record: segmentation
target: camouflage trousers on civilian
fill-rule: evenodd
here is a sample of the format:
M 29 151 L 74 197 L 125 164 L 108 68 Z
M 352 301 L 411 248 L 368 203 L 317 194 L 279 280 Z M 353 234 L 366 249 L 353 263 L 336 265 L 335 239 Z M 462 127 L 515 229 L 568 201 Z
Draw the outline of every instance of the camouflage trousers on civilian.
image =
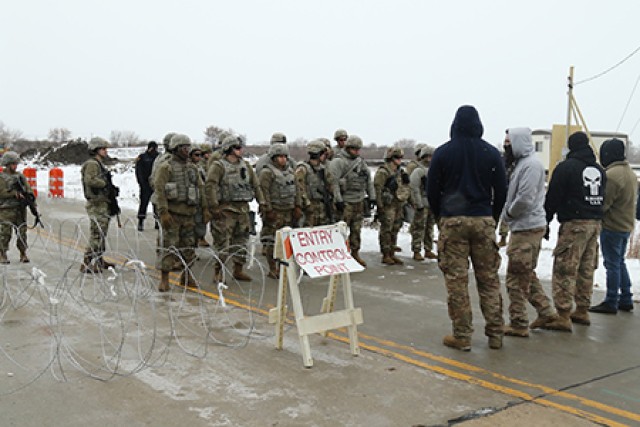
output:
M 529 323 L 526 308 L 526 302 L 529 301 L 535 308 L 539 316 L 551 316 L 553 312 L 550 301 L 537 277 L 535 270 L 537 265 L 542 239 L 546 231 L 546 227 L 536 229 L 517 231 L 512 232 L 507 252 L 509 258 L 506 278 L 506 285 L 510 301 L 509 309 L 510 325 L 516 328 L 527 328 Z
M 225 262 L 230 255 L 233 256 L 234 263 L 243 264 L 246 262 L 247 244 L 249 237 L 250 226 L 248 213 L 241 213 L 224 209 L 224 217 L 219 220 L 212 221 L 212 235 L 220 236 L 220 240 L 214 240 L 214 246 L 222 262 Z
M 434 229 L 436 222 L 435 218 L 430 209 L 426 208 L 422 211 L 416 210 L 415 213 L 414 218 L 410 226 L 411 240 L 411 246 L 412 252 L 421 252 L 423 247 L 428 251 L 433 251 Z
M 87 201 L 85 206 L 90 222 L 90 235 L 89 246 L 86 248 L 85 255 L 92 257 L 100 257 L 104 253 L 106 246 L 105 240 L 108 233 L 110 219 L 108 202 L 104 201 Z
M 556 310 L 567 312 L 571 310 L 574 300 L 577 307 L 588 308 L 591 304 L 591 299 L 593 288 L 593 276 L 598 264 L 598 239 L 601 229 L 601 222 L 597 220 L 571 220 L 561 224 L 559 230 L 557 244 L 553 252 L 554 257 L 552 281 L 553 299 Z
M 16 246 L 21 253 L 27 250 L 27 239 L 26 208 L 20 207 L 14 208 L 0 209 L 0 252 L 7 252 L 12 235 L 12 231 L 15 227 L 17 237 Z
M 261 235 L 261 242 L 264 248 L 266 246 L 266 255 L 267 259 L 273 259 L 275 238 L 276 231 L 283 227 L 287 226 L 292 227 L 293 221 L 292 214 L 292 210 L 282 210 L 274 209 L 275 217 L 273 220 L 268 220 L 263 217 L 263 225 Z
M 164 272 L 184 269 L 185 266 L 191 266 L 195 260 L 196 256 L 195 251 L 196 244 L 195 221 L 193 215 L 183 215 L 172 212 L 173 222 L 169 227 L 161 229 L 161 242 L 162 249 L 159 253 L 156 267 Z
M 311 227 L 330 224 L 326 214 L 326 209 L 323 201 L 317 200 L 312 200 L 309 205 L 304 211 L 304 227 Z
M 472 316 L 468 288 L 469 257 L 473 265 L 482 313 L 485 319 L 485 336 L 503 336 L 502 299 L 498 274 L 501 259 L 495 239 L 495 221 L 490 217 L 478 217 L 458 216 L 441 218 L 439 225 L 440 235 L 438 241 L 438 264 L 444 276 L 448 294 L 448 309 L 453 328 L 453 333 L 456 338 L 469 339 L 473 333 Z
M 379 238 L 379 243 L 381 254 L 393 253 L 397 239 L 397 235 L 403 223 L 403 202 L 394 201 L 387 204 L 382 211 L 378 213 L 380 223 Z
M 349 228 L 350 232 L 349 237 L 349 245 L 351 252 L 359 252 L 361 245 L 361 234 L 362 224 L 364 217 L 363 208 L 364 210 L 364 202 L 360 202 L 352 203 L 346 202 L 342 218 Z

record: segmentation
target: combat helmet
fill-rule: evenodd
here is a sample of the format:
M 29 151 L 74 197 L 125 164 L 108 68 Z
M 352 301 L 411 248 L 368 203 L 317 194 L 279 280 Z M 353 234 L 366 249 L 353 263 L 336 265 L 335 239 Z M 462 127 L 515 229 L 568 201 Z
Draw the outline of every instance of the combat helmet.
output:
M 269 148 L 269 150 L 268 154 L 270 158 L 281 155 L 285 155 L 285 156 L 289 157 L 289 151 L 288 147 L 284 144 L 278 143 L 276 143 Z
M 344 129 L 337 129 L 334 133 L 334 140 L 336 140 L 336 141 L 340 138 L 348 138 L 349 136 L 346 130 Z
M 389 160 L 395 158 L 400 158 L 404 157 L 404 152 L 402 148 L 393 146 L 395 147 L 392 147 L 388 148 L 385 154 L 385 160 Z
M 90 153 L 94 153 L 96 151 L 101 148 L 106 148 L 110 145 L 109 144 L 106 140 L 100 137 L 92 137 L 88 144 L 88 149 Z
M 414 146 L 414 154 L 419 157 L 422 149 L 428 145 L 423 143 L 419 143 Z
M 181 134 L 174 134 L 171 139 L 168 146 L 168 151 L 172 151 L 176 150 L 179 146 L 184 145 L 191 145 L 191 141 L 189 137 L 187 135 Z
M 167 150 L 169 149 L 169 144 L 173 136 L 177 134 L 174 132 L 170 132 L 166 134 L 163 139 L 163 145 L 166 151 Z
M 307 151 L 310 155 L 319 156 L 323 153 L 327 151 L 327 148 L 324 142 L 319 139 L 314 139 L 316 140 L 313 140 L 307 144 Z
M 225 130 L 222 130 L 217 136 L 217 143 L 220 147 L 222 145 L 224 141 L 228 136 L 232 136 L 232 133 L 229 132 Z
M 231 135 L 226 136 L 224 140 L 222 142 L 221 148 L 220 148 L 222 152 L 226 154 L 231 151 L 233 147 L 237 146 L 241 146 L 243 145 L 241 140 L 239 137 L 229 134 Z
M 363 143 L 361 138 L 356 135 L 350 135 L 345 143 L 344 147 L 345 149 L 349 148 L 353 148 L 360 149 L 363 147 Z
M 0 160 L 0 165 L 5 166 L 7 166 L 14 163 L 19 163 L 19 156 L 16 152 L 12 151 L 6 151 Z
M 286 135 L 280 132 L 276 132 L 271 136 L 270 143 L 271 145 L 276 144 L 286 144 L 287 140 Z
M 199 147 L 203 153 L 211 153 L 213 152 L 213 148 L 211 144 L 207 143 L 203 143 L 205 144 L 201 144 Z
M 419 154 L 419 159 L 421 159 L 428 156 L 432 156 L 435 150 L 433 147 L 426 145 L 421 149 L 421 150 Z

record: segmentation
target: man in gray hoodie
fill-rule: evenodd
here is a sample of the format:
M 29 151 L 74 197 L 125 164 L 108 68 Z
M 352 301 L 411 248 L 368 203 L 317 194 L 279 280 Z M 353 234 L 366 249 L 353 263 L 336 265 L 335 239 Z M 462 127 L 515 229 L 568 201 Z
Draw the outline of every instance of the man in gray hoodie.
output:
M 547 224 L 544 207 L 545 191 L 545 171 L 540 161 L 535 157 L 530 128 L 510 128 L 505 137 L 504 147 L 515 160 L 515 164 L 508 187 L 507 197 L 501 217 L 512 233 L 507 249 L 508 261 L 506 285 L 510 301 L 509 309 L 510 325 L 505 328 L 505 335 L 521 337 L 529 337 L 529 328 L 526 307 L 527 300 L 534 306 L 538 314 L 538 319 L 531 324 L 531 328 L 541 327 L 556 319 L 556 314 L 537 277 L 535 270 L 537 263 L 542 239 L 545 234 Z

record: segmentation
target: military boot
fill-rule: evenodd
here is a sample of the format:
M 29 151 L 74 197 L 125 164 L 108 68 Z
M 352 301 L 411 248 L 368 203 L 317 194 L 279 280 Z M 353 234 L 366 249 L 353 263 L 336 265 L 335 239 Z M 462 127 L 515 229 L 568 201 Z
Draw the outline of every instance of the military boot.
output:
M 194 277 L 191 271 L 187 269 L 183 270 L 180 276 L 179 281 L 180 285 L 185 286 L 191 288 L 197 288 L 197 285 Z
M 144 218 L 140 218 L 138 219 L 138 223 L 137 230 L 140 231 L 144 231 Z
M 241 281 L 248 282 L 252 281 L 252 278 L 247 274 L 243 271 L 243 265 L 239 263 L 234 263 L 234 267 L 233 276 L 236 280 Z
M 538 316 L 529 326 L 530 329 L 544 328 L 544 326 L 557 320 L 558 316 L 554 314 L 547 316 L 541 315 L 539 314 Z
M 20 262 L 23 263 L 29 263 L 30 261 L 26 253 L 26 251 L 20 251 Z
M 418 251 L 413 253 L 413 259 L 417 261 L 422 261 L 426 259 L 422 256 L 422 255 L 420 251 Z
M 396 265 L 404 265 L 404 262 L 397 257 L 392 253 L 391 256 L 392 259 Z
M 589 326 L 591 324 L 588 311 L 588 307 L 576 307 L 575 311 L 570 315 L 570 318 L 573 323 L 575 323 Z
M 169 272 L 162 271 L 161 274 L 161 280 L 159 284 L 158 291 L 161 292 L 167 292 L 170 290 L 169 279 Z
M 437 254 L 436 254 L 430 250 L 425 250 L 425 252 L 424 257 L 428 259 L 436 259 L 438 258 Z
M 490 336 L 488 339 L 488 345 L 490 349 L 495 349 L 493 350 L 501 349 L 503 345 L 503 337 L 501 336 Z
M 554 330 L 568 332 L 572 332 L 572 322 L 570 318 L 570 311 L 566 310 L 559 311 L 556 319 L 543 325 L 542 328 L 549 330 Z
M 466 338 L 457 338 L 451 335 L 448 335 L 443 338 L 443 344 L 448 347 L 454 348 L 463 351 L 471 351 L 471 344 L 470 339 Z
M 115 268 L 115 264 L 105 261 L 104 257 L 102 256 L 100 256 L 99 261 L 100 267 L 105 270 L 106 270 L 110 268 Z
M 381 262 L 384 264 L 389 265 L 394 265 L 396 264 L 393 258 L 392 252 L 384 252 L 383 255 Z
M 279 278 L 279 269 L 277 265 L 276 260 L 272 258 L 268 258 L 269 271 L 268 276 L 270 278 L 278 280 Z
M 525 326 L 524 328 L 520 327 L 508 326 L 504 328 L 504 335 L 518 337 L 526 338 L 529 337 L 529 331 L 528 327 Z
M 9 264 L 10 262 L 7 257 L 6 251 L 0 251 L 0 264 Z
M 101 269 L 98 259 L 94 259 L 91 255 L 85 255 L 85 256 L 81 265 L 80 268 L 81 273 L 100 273 Z
M 357 251 L 355 251 L 351 253 L 352 258 L 358 262 L 361 266 L 366 267 L 367 265 L 367 263 L 359 256 L 359 252 Z

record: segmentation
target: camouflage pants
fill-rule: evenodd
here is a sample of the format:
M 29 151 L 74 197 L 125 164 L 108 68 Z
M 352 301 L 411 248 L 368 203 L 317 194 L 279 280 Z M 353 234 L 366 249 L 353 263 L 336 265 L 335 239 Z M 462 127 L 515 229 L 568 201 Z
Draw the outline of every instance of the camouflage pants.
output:
M 379 243 L 380 249 L 383 254 L 392 253 L 397 240 L 397 235 L 403 223 L 403 203 L 394 201 L 388 204 L 380 211 L 378 213 L 381 226 L 379 232 Z
M 266 247 L 266 255 L 267 259 L 273 259 L 275 238 L 276 231 L 283 227 L 287 226 L 292 227 L 293 221 L 292 214 L 292 210 L 282 210 L 274 209 L 275 215 L 275 219 L 270 221 L 263 217 L 263 226 L 261 234 L 261 242 L 264 247 Z
M 207 224 L 204 223 L 203 216 L 203 212 L 201 207 L 198 207 L 195 215 L 194 216 L 195 228 L 194 230 L 197 240 L 203 239 L 206 235 Z
M 526 308 L 526 301 L 530 302 L 535 308 L 538 314 L 542 316 L 550 316 L 553 312 L 550 301 L 537 277 L 535 270 L 537 265 L 542 239 L 546 231 L 546 227 L 536 229 L 517 231 L 512 232 L 507 252 L 509 258 L 506 279 L 506 285 L 510 301 L 509 312 L 511 326 L 518 328 L 527 328 L 529 323 Z
M 225 210 L 223 219 L 211 222 L 212 226 L 212 234 L 220 236 L 220 240 L 214 240 L 214 246 L 220 258 L 223 262 L 232 254 L 235 263 L 243 265 L 246 261 L 246 253 L 250 227 L 248 213 L 241 213 L 233 211 Z
M 17 240 L 16 242 L 16 246 L 20 252 L 24 252 L 28 248 L 27 239 L 26 208 L 20 207 L 14 208 L 0 209 L 0 252 L 5 252 L 8 250 L 10 241 L 12 237 L 12 231 L 15 227 Z
M 411 242 L 411 247 L 413 252 L 421 252 L 423 245 L 425 250 L 429 251 L 433 251 L 434 227 L 436 223 L 435 218 L 431 211 L 427 207 L 422 211 L 416 210 L 413 220 L 410 227 L 410 231 L 412 239 Z
M 85 208 L 90 221 L 90 235 L 89 246 L 86 248 L 85 255 L 92 257 L 100 257 L 104 253 L 106 246 L 105 242 L 109 227 L 110 219 L 108 202 L 104 201 L 87 201 Z
M 501 259 L 495 239 L 495 221 L 490 217 L 475 217 L 459 216 L 442 218 L 439 225 L 440 235 L 438 242 L 438 264 L 444 276 L 448 294 L 448 309 L 453 328 L 453 333 L 456 338 L 469 339 L 473 332 L 472 317 L 468 288 L 469 257 L 473 265 L 482 313 L 485 319 L 485 336 L 502 336 L 504 323 L 502 315 L 502 299 L 498 274 Z
M 558 235 L 557 244 L 553 252 L 554 258 L 552 279 L 553 301 L 557 310 L 566 312 L 570 311 L 574 300 L 577 307 L 588 308 L 591 304 L 591 299 L 593 288 L 593 276 L 598 264 L 598 239 L 601 229 L 601 223 L 597 220 L 571 220 L 561 224 Z
M 326 210 L 323 201 L 317 200 L 312 200 L 310 206 L 307 207 L 304 212 L 304 227 L 311 227 L 330 224 L 326 214 Z
M 351 203 L 345 203 L 345 206 L 342 220 L 346 223 L 350 230 L 349 239 L 349 247 L 352 252 L 359 252 L 361 245 L 361 234 L 362 224 L 364 217 L 363 210 L 364 206 L 364 202 Z
M 162 250 L 160 251 L 156 267 L 162 271 L 167 272 L 175 270 L 181 270 L 185 264 L 189 267 L 195 260 L 196 235 L 195 232 L 195 221 L 193 215 L 183 215 L 175 213 L 171 213 L 174 222 L 169 227 L 161 229 L 161 233 Z

